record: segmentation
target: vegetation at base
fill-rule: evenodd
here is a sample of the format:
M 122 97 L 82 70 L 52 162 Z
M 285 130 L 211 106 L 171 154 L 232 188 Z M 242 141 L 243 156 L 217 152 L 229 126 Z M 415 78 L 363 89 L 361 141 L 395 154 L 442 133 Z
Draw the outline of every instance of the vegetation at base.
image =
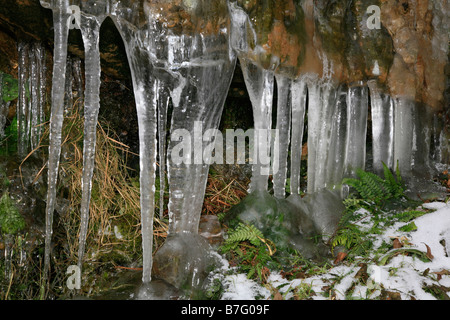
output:
M 356 172 L 358 179 L 354 178 L 344 178 L 342 183 L 354 188 L 360 198 L 378 207 L 383 208 L 390 202 L 404 199 L 405 197 L 404 193 L 405 189 L 400 173 L 397 162 L 395 177 L 390 169 L 383 163 L 384 180 L 377 175 L 371 172 L 364 171 L 361 169 L 357 169 Z
M 406 223 L 397 230 L 401 232 L 411 232 L 417 229 L 416 225 L 412 222 L 408 222 L 427 213 L 423 211 L 414 210 L 420 203 L 412 201 L 405 196 L 405 187 L 400 174 L 398 164 L 394 175 L 387 166 L 383 163 L 384 171 L 384 180 L 373 173 L 360 170 L 356 171 L 358 178 L 344 178 L 343 183 L 351 186 L 353 191 L 347 198 L 343 200 L 346 210 L 340 222 L 337 230 L 329 242 L 331 250 L 338 248 L 346 252 L 347 259 L 351 259 L 357 257 L 370 257 L 374 254 L 377 256 L 387 253 L 392 248 L 391 244 L 382 245 L 376 252 L 373 252 L 373 244 L 376 236 L 380 234 L 388 227 L 394 225 L 397 221 Z M 405 253 L 417 254 L 411 251 L 405 251 Z

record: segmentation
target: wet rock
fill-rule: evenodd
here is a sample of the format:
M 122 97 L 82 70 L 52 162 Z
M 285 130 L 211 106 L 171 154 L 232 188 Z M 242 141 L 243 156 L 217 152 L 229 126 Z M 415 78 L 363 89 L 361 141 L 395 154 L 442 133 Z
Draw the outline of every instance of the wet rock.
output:
M 176 300 L 181 295 L 178 289 L 169 284 L 163 280 L 156 279 L 148 283 L 143 283 L 139 288 L 135 298 L 138 300 Z
M 333 191 L 326 189 L 324 189 L 314 193 L 306 195 L 304 199 L 308 207 L 307 214 L 314 223 L 315 228 L 319 231 L 323 238 L 327 239 L 333 235 L 337 228 L 339 222 L 345 209 L 340 196 L 339 191 Z
M 329 254 L 328 248 L 318 240 L 322 235 L 320 232 L 322 224 L 332 224 L 320 214 L 311 214 L 308 202 L 306 202 L 299 196 L 292 195 L 286 199 L 276 199 L 266 191 L 256 191 L 251 193 L 237 205 L 231 209 L 227 214 L 226 221 L 237 219 L 246 223 L 253 225 L 263 232 L 264 236 L 268 238 L 274 242 L 277 248 L 292 248 L 299 251 L 305 258 L 316 259 L 320 260 Z M 318 218 L 323 217 L 316 222 L 311 218 Z M 326 210 L 321 209 L 321 213 L 326 214 Z M 334 217 L 329 218 L 334 222 Z
M 194 298 L 201 294 L 201 289 L 209 274 L 215 267 L 219 263 L 214 255 L 211 247 L 207 240 L 198 234 L 186 233 L 176 233 L 168 236 L 165 243 L 156 253 L 154 257 L 152 273 L 152 278 L 162 280 L 181 291 L 185 295 L 191 298 Z
M 219 245 L 223 240 L 224 231 L 223 230 L 220 221 L 216 215 L 204 215 L 200 217 L 199 230 L 199 234 L 207 240 L 212 245 Z

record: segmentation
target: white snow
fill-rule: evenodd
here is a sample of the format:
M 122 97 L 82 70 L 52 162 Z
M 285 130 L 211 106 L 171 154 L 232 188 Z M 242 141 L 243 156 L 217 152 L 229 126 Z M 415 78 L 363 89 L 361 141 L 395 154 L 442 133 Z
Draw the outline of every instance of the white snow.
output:
M 226 276 L 224 283 L 225 290 L 222 299 L 239 299 L 248 300 L 273 298 L 269 288 L 276 288 L 284 299 L 293 299 L 293 289 L 306 284 L 316 293 L 310 297 L 315 300 L 334 299 L 339 300 L 350 299 L 378 299 L 382 289 L 400 294 L 401 300 L 436 300 L 435 296 L 425 290 L 424 287 L 433 285 L 450 287 L 450 275 L 443 274 L 439 280 L 436 273 L 445 270 L 450 270 L 450 201 L 446 202 L 435 202 L 424 204 L 416 209 L 428 209 L 436 210 L 408 222 L 398 222 L 386 229 L 383 234 L 377 236 L 374 242 L 374 250 L 384 242 L 392 242 L 395 237 L 407 240 L 408 244 L 403 247 L 428 252 L 425 244 L 428 245 L 434 258 L 428 262 L 424 262 L 412 255 L 398 255 L 389 260 L 386 265 L 378 265 L 379 257 L 369 262 L 366 258 L 368 279 L 365 285 L 355 277 L 360 268 L 358 259 L 351 263 L 345 260 L 341 263 L 329 269 L 324 273 L 303 279 L 287 280 L 278 273 L 272 273 L 267 280 L 267 284 L 263 286 L 252 280 L 247 279 L 246 274 L 234 274 Z M 413 221 L 418 229 L 410 232 L 404 232 L 397 230 L 402 226 Z M 327 295 L 325 291 L 332 285 L 333 295 Z M 348 289 L 353 286 L 353 290 L 348 293 Z

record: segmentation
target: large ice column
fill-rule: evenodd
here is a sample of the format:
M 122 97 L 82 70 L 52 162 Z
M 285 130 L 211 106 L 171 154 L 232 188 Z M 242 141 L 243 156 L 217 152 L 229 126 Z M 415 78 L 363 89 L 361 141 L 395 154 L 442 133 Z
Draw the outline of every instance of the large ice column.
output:
M 288 164 L 288 156 L 290 140 L 292 105 L 292 98 L 291 94 L 292 90 L 292 80 L 283 76 L 276 76 L 278 92 L 276 127 L 278 131 L 278 143 L 275 143 L 273 147 L 273 153 L 277 154 L 278 162 L 278 169 L 273 174 L 273 180 L 274 196 L 278 198 L 285 198 L 285 192 Z
M 259 191 L 267 190 L 268 186 L 268 178 L 270 170 L 270 154 L 272 119 L 272 110 L 274 83 L 274 74 L 269 70 L 264 69 L 243 58 L 240 62 L 246 85 L 252 105 L 254 122 L 255 138 L 255 148 L 256 152 L 253 156 L 252 176 L 250 188 L 250 191 L 260 190 Z
M 336 106 L 336 90 L 332 83 L 310 79 L 308 83 L 308 97 L 309 101 L 308 108 L 308 176 L 307 191 L 310 193 L 317 191 L 327 186 L 327 176 L 328 178 L 327 165 L 331 142 L 334 110 Z
M 213 159 L 211 152 L 217 145 L 220 153 L 220 141 L 216 140 L 215 132 L 218 128 L 226 96 L 234 69 L 235 61 L 234 56 L 229 54 L 227 36 L 206 35 L 208 36 L 192 35 L 173 38 L 168 38 L 169 56 L 168 67 L 176 84 L 171 91 L 171 97 L 173 105 L 173 112 L 171 122 L 171 138 L 168 151 L 169 209 L 169 234 L 184 232 L 197 233 L 208 173 L 209 165 Z M 182 139 L 189 138 L 191 147 L 183 150 L 183 160 L 178 162 L 180 148 L 179 134 L 184 132 L 189 134 Z
M 395 98 L 394 113 L 395 111 L 394 120 L 394 165 L 398 165 L 402 175 L 406 177 L 411 175 L 412 169 L 413 142 L 414 130 L 413 111 L 415 106 L 414 102 L 407 98 L 399 97 Z
M 105 11 L 100 9 L 100 5 L 93 7 L 93 3 L 86 2 L 82 8 L 83 12 L 80 15 L 80 27 L 84 45 L 85 53 L 85 86 L 84 123 L 83 153 L 82 188 L 82 196 L 80 210 L 81 217 L 80 232 L 78 254 L 78 266 L 81 268 L 85 251 L 85 246 L 88 228 L 89 216 L 89 206 L 91 197 L 92 181 L 95 163 L 96 132 L 98 116 L 100 105 L 99 97 L 100 91 L 100 76 L 101 72 L 99 42 L 100 27 L 105 17 Z
M 346 143 L 347 131 L 347 106 L 346 102 L 347 98 L 347 88 L 341 84 L 341 87 L 337 90 L 336 103 L 332 117 L 332 130 L 329 148 L 329 154 L 327 164 L 327 177 L 326 179 L 327 187 L 331 189 L 340 185 L 342 181 L 344 173 L 344 167 Z
M 415 176 L 424 178 L 428 180 L 432 180 L 432 173 L 430 161 L 431 149 L 432 126 L 433 110 L 422 104 L 416 102 L 413 112 L 414 129 L 413 136 L 412 170 L 413 170 Z
M 368 88 L 362 84 L 355 84 L 357 85 L 352 85 L 348 88 L 347 101 L 347 134 L 345 158 L 345 163 L 344 174 L 347 176 L 354 176 L 356 168 L 365 169 L 366 149 L 367 119 L 368 115 Z
M 65 79 L 66 71 L 67 49 L 67 44 L 69 28 L 68 22 L 72 14 L 67 11 L 69 1 L 59 0 L 47 1 L 41 0 L 42 6 L 53 10 L 54 35 L 54 44 L 52 88 L 49 145 L 48 174 L 48 187 L 46 213 L 46 230 L 45 245 L 44 268 L 44 276 L 47 278 L 50 266 L 50 258 L 51 240 L 53 232 L 53 214 L 55 206 L 57 181 L 61 149 L 61 133 L 63 121 Z
M 307 94 L 307 87 L 306 82 L 302 77 L 294 81 L 291 86 L 291 100 L 292 98 L 291 107 L 292 111 L 291 118 L 292 122 L 291 127 L 291 140 L 290 159 L 291 163 L 290 172 L 290 190 L 291 194 L 300 194 L 301 167 L 302 147 L 303 136 Z
M 372 123 L 372 140 L 373 166 L 374 170 L 379 174 L 383 173 L 383 162 L 390 168 L 394 168 L 394 101 L 390 96 L 382 92 L 375 80 L 370 80 L 368 84 L 370 95 L 370 99 Z

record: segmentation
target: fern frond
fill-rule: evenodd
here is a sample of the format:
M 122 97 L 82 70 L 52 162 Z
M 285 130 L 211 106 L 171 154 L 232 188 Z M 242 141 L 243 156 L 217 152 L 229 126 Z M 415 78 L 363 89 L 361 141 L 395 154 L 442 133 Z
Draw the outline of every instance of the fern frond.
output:
M 256 246 L 256 245 L 260 244 L 261 240 L 263 236 L 262 232 L 253 225 L 248 225 L 241 222 L 238 226 L 229 236 L 227 240 L 227 243 L 237 243 L 245 241 L 249 241 L 252 244 Z

